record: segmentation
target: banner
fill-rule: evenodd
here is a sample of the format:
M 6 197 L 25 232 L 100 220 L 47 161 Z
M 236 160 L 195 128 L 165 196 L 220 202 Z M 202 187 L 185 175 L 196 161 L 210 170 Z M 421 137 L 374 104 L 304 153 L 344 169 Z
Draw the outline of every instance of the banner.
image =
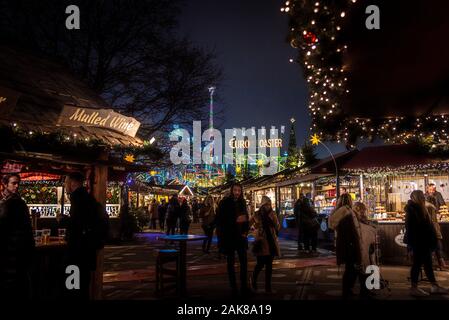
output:
M 88 126 L 108 129 L 117 131 L 134 138 L 140 126 L 140 122 L 131 117 L 124 116 L 110 109 L 93 109 L 70 106 L 65 105 L 63 110 L 58 119 L 57 126 Z

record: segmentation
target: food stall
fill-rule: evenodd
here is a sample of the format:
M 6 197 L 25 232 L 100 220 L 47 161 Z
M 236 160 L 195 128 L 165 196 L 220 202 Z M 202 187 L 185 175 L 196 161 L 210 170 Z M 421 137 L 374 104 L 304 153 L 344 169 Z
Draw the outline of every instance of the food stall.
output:
M 112 191 L 108 201 L 108 181 L 124 181 L 127 172 L 149 170 L 147 166 L 134 164 L 134 152 L 146 151 L 143 140 L 136 136 L 140 124 L 136 119 L 124 116 L 110 109 L 110 106 L 84 84 L 59 65 L 3 46 L 0 51 L 0 96 L 3 102 L 7 101 L 7 108 L 0 107 L 0 173 L 20 173 L 25 179 L 23 186 L 26 191 L 22 193 L 30 206 L 30 210 L 41 214 L 40 221 L 54 221 L 57 214 L 68 212 L 69 201 L 62 196 L 62 181 L 55 178 L 77 171 L 85 173 L 87 189 L 97 200 L 108 208 L 110 214 L 114 216 L 118 214 L 118 207 Z M 102 267 L 103 252 L 98 255 L 98 268 L 93 278 L 93 298 L 100 298 L 102 290 Z M 51 269 L 37 269 L 37 273 L 40 277 L 45 273 L 48 277 L 36 282 L 37 294 L 44 299 L 49 297 L 39 289 L 47 286 L 47 280 L 52 278 Z M 52 249 L 65 244 L 56 242 L 53 246 L 44 246 L 36 253 L 43 259 L 61 251 Z M 25 174 L 38 180 L 27 181 Z M 52 297 L 57 294 L 57 290 L 51 293 Z
M 413 190 L 421 190 L 425 192 L 429 183 L 434 183 L 447 204 L 449 200 L 449 167 L 448 163 L 429 154 L 418 153 L 413 146 L 401 145 L 373 147 L 363 149 L 342 166 L 348 174 L 361 177 L 360 192 L 362 202 L 367 206 L 369 217 L 376 226 L 379 238 L 380 260 L 383 263 L 407 264 L 407 249 L 403 241 L 405 229 L 405 215 L 404 208 Z M 449 217 L 447 213 L 447 206 L 441 206 L 438 218 L 444 239 L 449 239 Z M 447 241 L 443 241 L 445 255 L 449 258 L 449 246 Z

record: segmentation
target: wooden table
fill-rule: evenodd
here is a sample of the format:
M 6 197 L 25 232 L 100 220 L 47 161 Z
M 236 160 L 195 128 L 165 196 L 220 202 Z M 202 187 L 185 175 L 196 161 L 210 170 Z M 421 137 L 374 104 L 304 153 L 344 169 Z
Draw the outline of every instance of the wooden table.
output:
M 52 300 L 61 299 L 64 290 L 65 278 L 65 268 L 64 261 L 67 249 L 67 245 L 65 241 L 60 241 L 58 237 L 50 237 L 48 244 L 36 244 L 34 264 L 32 275 L 33 298 L 41 300 Z
M 201 235 L 166 235 L 158 237 L 158 240 L 178 242 L 179 244 L 179 266 L 180 288 L 180 293 L 182 296 L 186 295 L 186 291 L 187 283 L 186 279 L 187 277 L 186 254 L 187 248 L 187 241 L 198 241 L 207 239 L 207 236 Z

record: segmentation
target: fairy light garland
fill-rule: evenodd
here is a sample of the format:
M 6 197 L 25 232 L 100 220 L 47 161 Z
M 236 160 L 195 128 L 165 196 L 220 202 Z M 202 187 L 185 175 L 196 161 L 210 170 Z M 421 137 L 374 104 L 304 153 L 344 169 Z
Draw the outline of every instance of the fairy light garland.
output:
M 437 115 L 417 117 L 389 117 L 380 119 L 358 118 L 351 117 L 344 113 L 341 107 L 342 102 L 350 92 L 347 85 L 349 76 L 347 68 L 343 63 L 345 53 L 349 50 L 349 46 L 341 35 L 347 19 L 353 7 L 357 4 L 358 0 L 336 1 L 326 0 L 316 1 L 295 0 L 286 2 L 280 10 L 290 16 L 290 24 L 289 41 L 292 47 L 298 49 L 299 53 L 297 61 L 302 65 L 304 75 L 309 87 L 309 110 L 312 120 L 310 130 L 326 140 L 346 143 L 347 146 L 354 148 L 356 143 L 357 139 L 372 139 L 376 137 L 382 138 L 388 143 L 409 143 L 414 142 L 418 139 L 430 141 L 431 144 L 443 144 L 449 141 L 449 115 Z M 295 62 L 290 57 L 289 62 Z

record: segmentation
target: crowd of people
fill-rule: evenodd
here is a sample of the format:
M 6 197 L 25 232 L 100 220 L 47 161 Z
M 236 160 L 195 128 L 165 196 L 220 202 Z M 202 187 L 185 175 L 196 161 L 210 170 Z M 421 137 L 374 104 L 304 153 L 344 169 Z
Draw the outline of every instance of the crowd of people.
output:
M 408 251 L 412 261 L 410 276 L 411 283 L 410 294 L 416 297 L 423 297 L 433 294 L 448 294 L 449 290 L 440 286 L 437 282 L 434 273 L 432 261 L 432 254 L 436 255 L 441 268 L 446 267 L 441 252 L 442 247 L 441 243 L 442 237 L 437 218 L 438 207 L 444 204 L 441 194 L 437 192 L 434 185 L 430 184 L 426 193 L 420 190 L 414 190 L 411 194 L 410 199 L 404 209 L 405 213 L 405 227 L 404 242 L 407 246 Z M 368 265 L 378 265 L 375 257 L 376 229 L 368 220 L 366 207 L 362 202 L 353 203 L 351 197 L 348 193 L 344 193 L 339 198 L 335 209 L 328 219 L 329 227 L 335 231 L 335 246 L 338 265 L 345 264 L 345 269 L 342 281 L 342 293 L 345 298 L 354 295 L 353 290 L 356 280 L 360 280 L 360 295 L 365 296 L 373 295 L 372 291 L 367 290 L 366 281 L 367 275 L 365 271 Z M 418 287 L 420 270 L 423 266 L 427 277 L 431 284 L 430 293 Z
M 190 203 L 187 199 L 173 195 L 168 202 L 152 200 L 148 208 L 150 229 L 162 229 L 166 234 L 188 234 L 191 223 L 200 223 L 206 237 L 202 247 L 204 253 L 210 253 L 214 231 L 217 236 L 218 252 L 226 257 L 227 271 L 232 294 L 246 296 L 258 291 L 258 276 L 265 269 L 265 293 L 272 293 L 272 271 L 274 258 L 281 255 L 278 237 L 281 226 L 269 196 L 263 196 L 258 210 L 251 214 L 250 207 L 245 199 L 242 186 L 235 182 L 227 195 L 218 201 L 210 195 L 201 203 L 195 199 Z M 33 262 L 35 244 L 29 212 L 26 204 L 19 194 L 20 175 L 10 174 L 3 177 L 0 198 L 0 297 L 17 298 L 30 297 L 30 272 Z M 431 294 L 447 294 L 449 290 L 438 285 L 433 271 L 432 257 L 435 253 L 441 268 L 445 267 L 442 251 L 442 237 L 437 218 L 438 208 L 444 204 L 443 198 L 436 190 L 434 185 L 429 185 L 426 194 L 419 190 L 413 191 L 405 208 L 405 232 L 404 239 L 413 260 L 410 274 L 412 295 L 421 297 Z M 344 298 L 352 296 L 356 281 L 360 281 L 360 295 L 369 297 L 373 294 L 366 286 L 367 266 L 379 264 L 375 257 L 376 228 L 368 218 L 366 206 L 360 202 L 353 203 L 350 193 L 343 193 L 337 200 L 336 207 L 328 219 L 329 228 L 334 230 L 337 265 L 345 265 L 342 283 L 342 293 Z M 78 298 L 89 299 L 91 276 L 96 267 L 96 253 L 103 248 L 108 229 L 107 216 L 104 209 L 93 197 L 84 186 L 84 174 L 74 172 L 68 175 L 65 181 L 65 189 L 70 198 L 71 206 L 67 224 L 67 264 L 79 266 L 81 277 L 81 290 L 76 292 Z M 310 199 L 301 194 L 295 205 L 294 211 L 297 219 L 299 232 L 298 248 L 312 254 L 317 252 L 317 235 L 320 224 Z M 430 293 L 418 287 L 420 270 L 423 266 L 431 285 Z M 248 249 L 256 257 L 256 264 L 248 280 Z M 236 255 L 240 266 L 240 289 L 237 282 L 235 263 Z M 249 234 L 255 236 L 250 248 L 248 239 Z

